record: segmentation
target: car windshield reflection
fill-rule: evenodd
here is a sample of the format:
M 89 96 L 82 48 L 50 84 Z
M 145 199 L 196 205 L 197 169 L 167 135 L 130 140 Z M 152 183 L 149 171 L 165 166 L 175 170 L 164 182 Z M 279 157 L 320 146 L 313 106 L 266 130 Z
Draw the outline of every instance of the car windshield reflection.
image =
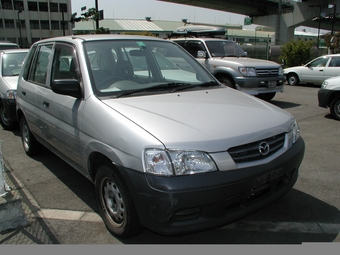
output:
M 208 72 L 202 72 L 202 67 L 190 56 L 177 45 L 173 43 L 163 42 L 155 42 L 151 40 L 139 41 L 127 40 L 117 41 L 106 42 L 87 42 L 86 45 L 88 66 L 90 66 L 90 74 L 93 80 L 93 88 L 95 93 L 99 96 L 109 96 L 118 97 L 122 95 L 134 94 L 139 91 L 157 91 L 161 92 L 166 90 L 170 92 L 175 83 L 175 87 L 184 86 L 217 83 Z

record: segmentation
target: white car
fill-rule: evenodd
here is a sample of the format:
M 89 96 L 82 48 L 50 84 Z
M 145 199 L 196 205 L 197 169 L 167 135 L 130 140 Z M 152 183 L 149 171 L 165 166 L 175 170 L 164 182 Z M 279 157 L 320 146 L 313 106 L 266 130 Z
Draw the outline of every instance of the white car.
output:
M 16 104 L 15 97 L 18 79 L 19 73 L 21 69 L 22 63 L 26 55 L 27 55 L 28 49 L 9 49 L 0 51 L 0 123 L 3 128 L 7 130 L 12 130 L 15 126 L 17 121 L 15 113 L 16 108 Z
M 325 108 L 329 108 L 332 115 L 335 119 L 340 120 L 340 76 L 338 76 L 325 80 L 323 83 L 319 91 L 318 92 L 318 105 L 321 107 Z
M 305 65 L 287 68 L 282 71 L 286 77 L 287 83 L 292 86 L 297 85 L 300 83 L 308 83 L 312 84 L 321 85 L 323 81 L 334 76 L 338 76 L 340 72 L 340 54 L 333 54 L 329 55 L 324 55 L 317 58 L 311 61 Z

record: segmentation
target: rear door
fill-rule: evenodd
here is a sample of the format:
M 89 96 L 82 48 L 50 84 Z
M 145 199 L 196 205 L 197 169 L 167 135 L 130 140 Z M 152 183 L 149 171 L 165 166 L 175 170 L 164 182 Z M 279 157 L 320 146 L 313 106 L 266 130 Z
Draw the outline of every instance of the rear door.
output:
M 324 80 L 325 80 L 332 77 L 339 76 L 340 74 L 340 56 L 333 56 L 329 62 L 328 61 L 328 66 L 325 68 L 324 73 Z
M 27 64 L 25 65 L 23 75 L 17 90 L 17 99 L 22 107 L 26 119 L 29 125 L 30 129 L 35 135 L 39 139 L 43 138 L 42 130 L 41 109 L 43 104 L 42 97 L 44 94 L 47 86 L 49 73 L 48 70 L 52 53 L 53 44 L 44 44 L 40 45 L 34 45 L 31 50 L 26 60 Z
M 79 166 L 81 163 L 81 153 L 79 124 L 84 103 L 84 101 L 73 97 L 54 93 L 50 87 L 44 89 L 42 99 L 41 119 L 44 121 L 42 127 L 43 133 L 47 142 L 66 158 Z M 54 47 L 54 52 L 51 67 L 51 71 L 50 82 L 55 79 L 60 80 L 66 80 L 75 79 L 80 81 L 80 72 L 76 50 L 72 45 L 64 43 L 56 43 Z

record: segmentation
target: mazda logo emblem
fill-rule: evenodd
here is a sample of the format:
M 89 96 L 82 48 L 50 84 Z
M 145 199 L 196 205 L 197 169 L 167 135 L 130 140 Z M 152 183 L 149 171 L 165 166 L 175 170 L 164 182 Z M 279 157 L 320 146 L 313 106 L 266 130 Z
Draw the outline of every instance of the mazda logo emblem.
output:
M 266 142 L 261 142 L 259 145 L 259 151 L 262 156 L 263 156 L 267 155 L 270 151 L 270 147 L 268 143 Z

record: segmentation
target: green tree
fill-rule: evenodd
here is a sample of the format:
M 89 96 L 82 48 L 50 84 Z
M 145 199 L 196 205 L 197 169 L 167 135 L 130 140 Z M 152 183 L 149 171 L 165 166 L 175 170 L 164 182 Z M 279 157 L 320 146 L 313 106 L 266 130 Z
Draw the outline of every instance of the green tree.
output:
M 280 59 L 284 62 L 285 66 L 285 67 L 298 66 L 305 64 L 314 57 L 312 49 L 313 45 L 312 41 L 297 40 L 293 40 L 289 42 L 288 42 L 281 47 L 281 52 Z
M 84 16 L 83 18 L 82 16 L 82 21 L 92 21 L 93 25 L 93 30 L 96 34 L 96 22 L 99 17 L 99 13 L 97 12 L 96 8 L 91 8 L 89 9 L 85 12 L 80 15 Z

